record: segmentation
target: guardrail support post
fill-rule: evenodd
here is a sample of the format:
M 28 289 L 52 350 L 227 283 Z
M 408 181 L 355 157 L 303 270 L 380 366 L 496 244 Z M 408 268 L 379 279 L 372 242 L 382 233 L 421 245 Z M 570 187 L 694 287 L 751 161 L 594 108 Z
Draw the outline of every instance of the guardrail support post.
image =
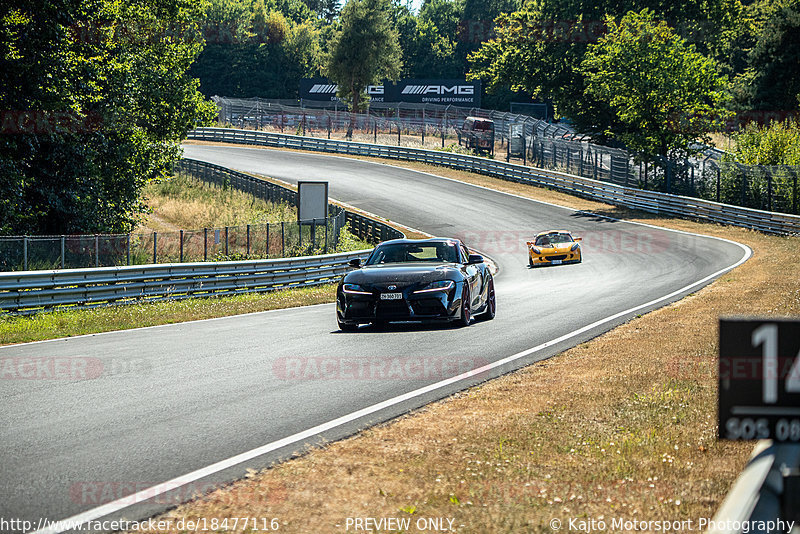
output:
M 157 233 L 155 230 L 153 233 L 153 263 L 157 265 Z
M 229 228 L 227 225 L 225 228 L 225 256 L 229 256 Z
M 270 240 L 270 226 L 268 222 L 266 225 L 266 257 L 269 258 Z
M 180 242 L 179 245 L 179 259 L 180 263 L 183 263 L 184 259 L 184 230 L 180 228 L 179 237 Z
M 60 268 L 63 269 L 65 268 L 65 237 L 66 236 L 62 235 L 60 241 L 61 248 L 60 261 Z
M 207 253 L 208 233 L 208 228 L 203 228 L 204 237 L 203 252 L 203 257 L 204 261 L 207 261 Z

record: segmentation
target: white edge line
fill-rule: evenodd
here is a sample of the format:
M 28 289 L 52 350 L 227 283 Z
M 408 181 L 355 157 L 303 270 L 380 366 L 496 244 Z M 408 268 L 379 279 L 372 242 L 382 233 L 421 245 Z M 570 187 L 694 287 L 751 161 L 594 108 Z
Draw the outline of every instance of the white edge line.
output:
M 621 317 L 670 299 L 707 282 L 745 263 L 754 254 L 750 248 L 740 243 L 722 238 L 662 227 L 645 223 L 628 221 L 600 215 L 592 214 L 606 219 L 699 237 L 719 240 L 739 246 L 744 252 L 742 259 L 735 263 L 669 294 L 602 319 L 562 336 L 492 363 L 384 401 L 276 441 L 261 446 L 130 495 L 60 521 L 73 529 L 80 525 L 103 517 L 203 478 L 286 446 L 294 444 L 318 434 L 446 386 L 491 370 L 577 336 Z M 404 169 L 426 175 L 504 194 L 526 200 L 578 212 L 583 211 L 538 200 L 420 171 Z M 35 531 L 31 534 L 58 534 L 68 529 L 58 529 L 53 526 Z M 388 164 L 368 162 L 379 165 L 392 166 Z M 353 160 L 341 156 L 327 156 Z
M 586 332 L 624 316 L 649 307 L 674 297 L 725 273 L 741 265 L 752 256 L 752 250 L 744 245 L 732 242 L 743 249 L 744 255 L 738 262 L 704 278 L 669 294 L 597 321 L 552 340 L 484 366 L 392 398 L 340 417 L 333 420 L 229 458 L 162 483 L 128 496 L 62 520 L 56 523 L 68 524 L 71 530 L 87 522 L 95 520 L 180 487 L 283 447 L 297 443 L 324 432 L 366 416 L 465 379 L 478 375 L 537 352 Z M 65 531 L 67 526 L 58 525 L 35 531 L 33 534 L 58 534 Z

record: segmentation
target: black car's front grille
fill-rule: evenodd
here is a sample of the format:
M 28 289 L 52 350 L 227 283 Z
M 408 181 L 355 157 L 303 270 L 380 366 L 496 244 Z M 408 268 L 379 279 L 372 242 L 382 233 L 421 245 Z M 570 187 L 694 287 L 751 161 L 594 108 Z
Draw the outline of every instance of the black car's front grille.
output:
M 377 302 L 376 311 L 376 318 L 407 317 L 410 315 L 408 306 L 405 300 L 382 300 Z
M 567 257 L 566 253 L 562 255 L 557 255 L 547 256 L 544 258 L 548 261 L 552 261 L 563 260 L 567 258 Z
M 421 315 L 441 315 L 447 313 L 442 303 L 439 299 L 421 299 L 416 301 L 412 301 L 412 306 L 416 314 Z

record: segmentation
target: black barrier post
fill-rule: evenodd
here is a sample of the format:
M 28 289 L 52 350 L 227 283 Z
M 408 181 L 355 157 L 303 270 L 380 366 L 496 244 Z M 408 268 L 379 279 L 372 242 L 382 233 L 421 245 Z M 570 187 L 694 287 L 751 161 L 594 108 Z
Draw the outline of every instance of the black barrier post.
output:
M 249 258 L 250 252 L 250 224 L 247 224 L 246 229 L 246 254 Z
M 28 236 L 23 236 L 23 270 L 27 271 L 28 263 Z
M 208 228 L 204 228 L 203 231 L 204 235 L 204 239 L 203 256 L 204 261 L 207 261 L 207 252 L 208 232 Z
M 225 225 L 225 256 L 227 257 L 229 254 L 229 227 Z
M 324 249 L 324 253 L 327 254 L 328 252 L 328 227 L 330 220 L 331 222 L 331 217 L 328 217 L 325 221 L 325 236 Z
M 426 124 L 425 120 L 426 120 L 425 112 L 425 108 L 423 106 L 422 113 L 422 135 L 421 133 L 422 141 L 422 145 L 424 148 L 425 140 L 425 130 Z
M 769 173 L 768 178 L 768 211 L 772 211 L 772 174 L 767 171 Z
M 717 170 L 716 191 L 716 201 L 720 203 L 720 199 L 721 177 L 721 170 L 719 166 L 717 166 Z
M 154 240 L 153 249 L 153 264 L 157 264 L 157 233 L 155 230 L 153 233 L 153 242 Z
M 179 237 L 180 242 L 179 245 L 179 262 L 183 264 L 184 258 L 184 230 L 180 228 Z
M 269 223 L 267 223 L 266 228 L 266 254 L 267 258 L 269 258 L 270 240 L 270 227 Z
M 130 239 L 131 235 L 127 233 L 126 240 L 126 265 L 130 265 Z
M 64 269 L 65 265 L 65 237 L 66 236 L 62 235 L 60 240 L 61 250 L 60 263 L 61 269 Z
M 281 253 L 282 257 L 285 257 L 285 223 L 281 221 Z

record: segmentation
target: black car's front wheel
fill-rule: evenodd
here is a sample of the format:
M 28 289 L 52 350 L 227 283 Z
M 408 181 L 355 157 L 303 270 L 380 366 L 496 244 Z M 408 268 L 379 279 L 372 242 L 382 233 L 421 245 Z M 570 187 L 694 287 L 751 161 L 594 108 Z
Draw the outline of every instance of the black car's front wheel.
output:
M 358 328 L 358 324 L 353 324 L 342 322 L 337 312 L 337 324 L 340 330 L 344 332 L 355 332 Z
M 470 297 L 469 289 L 465 281 L 465 286 L 462 292 L 461 301 L 460 316 L 456 323 L 460 326 L 468 326 L 471 320 L 471 316 Z

